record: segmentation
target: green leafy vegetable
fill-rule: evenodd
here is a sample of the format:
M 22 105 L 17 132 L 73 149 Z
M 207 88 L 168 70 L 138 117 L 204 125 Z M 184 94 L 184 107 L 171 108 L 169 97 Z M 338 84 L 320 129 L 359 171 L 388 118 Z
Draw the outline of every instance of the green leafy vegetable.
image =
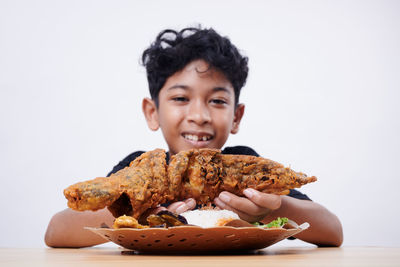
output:
M 274 220 L 267 224 L 263 224 L 258 222 L 253 223 L 253 225 L 263 228 L 280 228 L 282 227 L 288 222 L 288 218 L 284 217 L 283 218 L 279 217 L 278 218 Z

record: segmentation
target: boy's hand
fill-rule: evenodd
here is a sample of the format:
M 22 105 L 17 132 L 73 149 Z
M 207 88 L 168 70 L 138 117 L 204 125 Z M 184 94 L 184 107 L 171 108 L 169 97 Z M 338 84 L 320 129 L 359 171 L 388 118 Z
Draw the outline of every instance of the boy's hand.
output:
M 171 212 L 178 214 L 182 213 L 186 211 L 191 210 L 195 208 L 196 204 L 195 200 L 192 198 L 190 198 L 185 200 L 172 203 L 167 208 L 162 206 L 161 206 L 155 208 L 149 209 L 141 216 L 141 220 L 145 219 L 146 218 L 151 214 L 156 214 L 161 211 L 165 210 L 169 210 Z
M 167 209 L 172 212 L 178 214 L 182 213 L 186 211 L 194 209 L 196 206 L 196 201 L 192 198 L 190 198 L 183 201 L 181 201 L 175 202 L 169 205 Z
M 264 193 L 250 188 L 248 188 L 243 191 L 246 197 L 240 197 L 231 193 L 225 191 L 220 193 L 218 197 L 214 199 L 214 203 L 221 209 L 227 209 L 236 212 L 240 218 L 249 222 L 256 222 L 260 221 L 273 211 L 281 207 L 281 197 L 278 195 Z

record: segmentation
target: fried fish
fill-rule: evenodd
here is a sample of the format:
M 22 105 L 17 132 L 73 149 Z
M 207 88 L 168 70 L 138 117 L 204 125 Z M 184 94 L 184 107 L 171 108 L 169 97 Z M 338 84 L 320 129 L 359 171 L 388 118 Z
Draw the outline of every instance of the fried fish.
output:
M 243 197 L 243 189 L 251 188 L 268 193 L 281 194 L 287 194 L 289 190 L 317 180 L 315 176 L 309 177 L 302 173 L 294 171 L 274 161 L 260 157 L 244 155 L 233 155 L 221 154 L 221 150 L 213 149 L 194 149 L 180 152 L 171 157 L 169 164 L 167 164 L 165 150 L 157 149 L 142 154 L 127 167 L 113 174 L 109 178 L 101 177 L 72 185 L 64 190 L 64 194 L 68 201 L 68 206 L 75 210 L 96 210 L 107 207 L 116 218 L 122 215 L 130 215 L 138 219 L 147 210 L 164 203 L 182 200 L 188 198 L 194 198 L 198 204 L 209 204 L 223 191 L 227 191 Z

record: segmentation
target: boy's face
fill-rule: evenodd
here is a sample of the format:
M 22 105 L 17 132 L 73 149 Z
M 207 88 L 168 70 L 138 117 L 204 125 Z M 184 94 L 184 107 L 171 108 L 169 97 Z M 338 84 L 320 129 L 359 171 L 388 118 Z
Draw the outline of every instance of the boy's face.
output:
M 220 149 L 225 143 L 230 133 L 237 133 L 239 128 L 239 124 L 244 112 L 244 105 L 239 104 L 235 110 L 235 98 L 233 86 L 231 84 L 222 73 L 212 68 L 203 60 L 196 60 L 186 65 L 183 70 L 179 71 L 168 78 L 165 84 L 159 93 L 159 104 L 157 108 L 153 100 L 147 98 L 143 100 L 143 110 L 149 126 L 153 130 L 160 128 L 169 147 L 169 150 L 172 155 L 184 150 L 195 148 L 215 148 Z

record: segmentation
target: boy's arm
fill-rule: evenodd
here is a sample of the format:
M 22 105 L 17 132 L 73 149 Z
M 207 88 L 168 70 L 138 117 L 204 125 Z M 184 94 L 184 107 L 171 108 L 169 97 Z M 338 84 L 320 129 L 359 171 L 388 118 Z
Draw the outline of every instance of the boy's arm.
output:
M 281 207 L 278 209 L 272 212 L 263 219 L 262 222 L 267 223 L 279 217 L 286 217 L 300 224 L 307 221 L 310 225 L 308 229 L 296 235 L 295 237 L 304 241 L 320 246 L 340 246 L 343 241 L 343 237 L 342 226 L 337 216 L 321 205 L 312 201 L 298 199 L 287 196 L 281 196 Z
M 113 223 L 114 218 L 110 212 L 106 208 L 95 212 L 89 211 L 75 211 L 71 209 L 66 209 L 54 215 L 50 221 L 45 236 L 45 243 L 51 247 L 73 247 L 75 248 L 92 246 L 107 242 L 105 239 L 83 228 L 86 227 L 100 227 L 102 223 L 104 223 L 111 227 Z
M 215 199 L 215 203 L 221 208 L 233 210 L 243 219 L 252 222 L 256 221 L 269 222 L 279 217 L 286 217 L 300 224 L 307 221 L 311 225 L 308 229 L 296 235 L 295 237 L 307 242 L 320 246 L 341 246 L 343 239 L 342 226 L 338 218 L 332 213 L 321 205 L 317 203 L 307 200 L 302 200 L 287 196 L 281 196 L 263 193 L 253 190 L 245 189 L 246 198 L 237 196 L 227 192 L 222 192 L 219 197 Z

